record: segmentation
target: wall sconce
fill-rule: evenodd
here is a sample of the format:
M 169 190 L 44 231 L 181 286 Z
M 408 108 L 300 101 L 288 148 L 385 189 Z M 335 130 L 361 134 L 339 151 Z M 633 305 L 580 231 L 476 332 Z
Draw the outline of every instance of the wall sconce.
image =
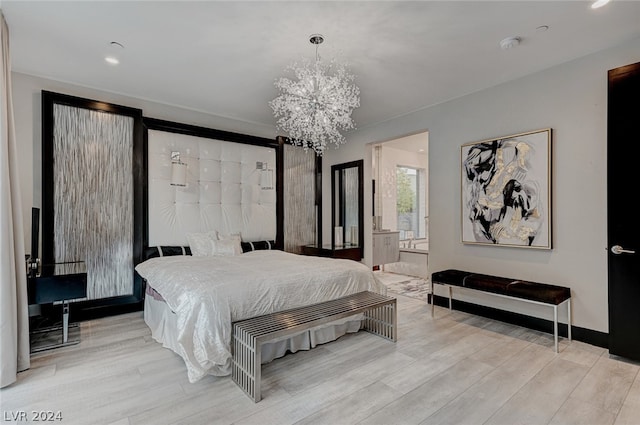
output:
M 260 176 L 260 185 L 262 190 L 270 190 L 274 189 L 274 185 L 273 170 L 268 168 L 268 163 L 264 162 L 256 162 L 256 169 L 261 171 Z
M 180 161 L 180 153 L 173 151 L 171 154 L 171 180 L 170 184 L 173 186 L 178 186 L 182 187 L 186 186 L 187 164 Z

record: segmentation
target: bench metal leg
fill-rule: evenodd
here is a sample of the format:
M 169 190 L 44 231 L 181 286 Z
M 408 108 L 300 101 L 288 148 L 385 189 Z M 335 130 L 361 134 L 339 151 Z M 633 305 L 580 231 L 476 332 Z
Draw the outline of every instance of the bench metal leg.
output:
M 435 301 L 435 284 L 432 280 L 431 285 L 431 315 L 432 319 L 434 317 Z
M 256 338 L 246 331 L 236 327 L 233 333 L 232 380 L 255 402 L 260 401 L 261 397 L 260 385 L 261 381 L 261 347 L 259 343 L 256 343 Z
M 554 315 L 554 336 L 555 352 L 558 353 L 558 310 L 557 305 L 553 305 Z
M 69 315 L 69 302 L 67 301 L 63 301 L 63 344 L 66 344 L 68 341 Z
M 434 317 L 435 303 L 435 283 L 431 281 L 431 317 Z M 451 312 L 452 310 L 452 305 L 453 293 L 452 286 L 448 285 L 442 285 L 447 287 L 448 291 L 448 307 Z
M 571 302 L 571 298 L 569 298 L 563 302 L 567 304 L 567 339 L 572 342 L 572 321 Z M 558 343 L 558 306 L 553 306 L 554 310 L 554 334 L 555 352 L 557 353 L 559 352 Z
M 567 316 L 568 336 L 568 340 L 571 341 L 572 339 L 572 320 L 571 303 L 571 299 L 570 297 L 567 301 Z
M 261 400 L 261 366 L 262 364 L 261 359 L 261 355 L 262 347 L 260 343 L 257 343 L 253 352 L 253 360 L 254 382 L 254 390 L 253 401 L 256 403 Z
M 367 331 L 395 342 L 397 341 L 397 303 L 395 298 L 392 301 L 385 305 L 369 310 L 364 313 L 363 328 Z

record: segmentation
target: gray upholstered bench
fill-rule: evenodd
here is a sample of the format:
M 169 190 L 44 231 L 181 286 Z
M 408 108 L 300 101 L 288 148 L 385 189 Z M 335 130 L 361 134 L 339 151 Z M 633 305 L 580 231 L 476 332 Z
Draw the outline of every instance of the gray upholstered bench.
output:
M 364 312 L 362 325 L 365 330 L 395 342 L 397 337 L 397 303 L 395 298 L 371 292 L 365 291 L 333 300 L 234 322 L 232 326 L 233 334 L 232 380 L 256 403 L 261 400 L 261 344 L 285 338 L 324 324 Z
M 452 309 L 453 287 L 460 287 L 483 292 L 498 296 L 527 302 L 540 305 L 553 307 L 554 323 L 554 334 L 555 352 L 558 353 L 558 307 L 565 303 L 567 308 L 567 314 L 568 340 L 571 340 L 571 293 L 570 288 L 560 286 L 501 277 L 474 273 L 452 269 L 432 273 L 431 279 L 432 285 L 436 284 L 448 287 L 449 309 Z M 434 314 L 434 302 L 432 293 L 432 317 Z

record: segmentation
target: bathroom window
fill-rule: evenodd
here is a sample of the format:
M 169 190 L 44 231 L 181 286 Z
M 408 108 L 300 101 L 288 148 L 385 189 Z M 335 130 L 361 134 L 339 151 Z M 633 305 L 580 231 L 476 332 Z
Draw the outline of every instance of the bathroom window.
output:
M 397 209 L 397 227 L 400 233 L 400 240 L 426 238 L 426 170 L 424 169 L 402 166 L 398 166 L 396 170 L 397 198 L 396 197 Z

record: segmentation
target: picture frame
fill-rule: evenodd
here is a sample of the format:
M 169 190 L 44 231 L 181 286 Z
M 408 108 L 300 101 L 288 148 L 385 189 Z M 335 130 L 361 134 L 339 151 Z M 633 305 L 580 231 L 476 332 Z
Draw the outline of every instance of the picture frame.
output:
M 542 249 L 552 249 L 551 178 L 551 168 L 552 128 L 547 128 L 465 144 L 461 146 L 461 238 L 463 244 Z

